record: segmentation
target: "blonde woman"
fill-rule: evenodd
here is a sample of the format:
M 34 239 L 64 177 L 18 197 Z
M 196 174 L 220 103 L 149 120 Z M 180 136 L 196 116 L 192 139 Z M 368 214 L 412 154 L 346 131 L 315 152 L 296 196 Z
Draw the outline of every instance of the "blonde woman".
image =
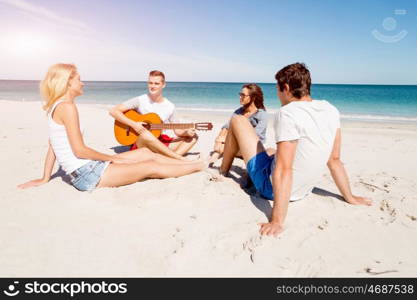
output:
M 74 64 L 55 64 L 49 68 L 48 72 L 40 85 L 41 93 L 46 102 L 44 109 L 48 112 L 49 146 L 45 161 L 43 178 L 32 180 L 18 186 L 20 188 L 27 188 L 41 185 L 49 181 L 56 160 L 65 172 L 70 176 L 72 185 L 80 191 L 89 191 L 99 187 L 115 187 L 130 184 L 148 178 L 162 178 L 177 177 L 199 171 L 206 167 L 202 160 L 186 162 L 156 154 L 145 148 L 114 155 L 110 155 L 99 152 L 85 145 L 81 131 L 77 107 L 75 101 L 77 97 L 83 94 L 83 84 Z

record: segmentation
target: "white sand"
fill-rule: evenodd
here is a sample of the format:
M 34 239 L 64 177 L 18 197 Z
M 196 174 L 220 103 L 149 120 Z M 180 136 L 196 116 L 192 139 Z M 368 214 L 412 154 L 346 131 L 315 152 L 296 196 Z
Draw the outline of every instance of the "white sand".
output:
M 375 204 L 369 208 L 352 206 L 332 196 L 313 194 L 304 200 L 290 204 L 284 232 L 277 238 L 259 236 L 257 223 L 266 221 L 273 203 L 245 192 L 234 179 L 229 178 L 222 182 L 209 182 L 207 173 L 202 172 L 175 179 L 149 180 L 124 187 L 99 189 L 92 192 L 79 192 L 59 176 L 43 186 L 26 190 L 16 189 L 17 184 L 41 176 L 47 147 L 47 129 L 45 116 L 39 103 L 0 101 L 1 120 L 0 135 L 1 158 L 0 231 L 0 277 L 159 277 L 166 276 L 229 277 L 257 277 L 261 276 L 310 277 L 394 277 L 417 276 L 415 253 L 417 246 L 417 181 L 415 174 L 417 167 L 417 125 L 343 122 L 343 137 L 342 158 L 348 171 L 354 193 L 372 198 Z M 100 151 L 111 154 L 117 144 L 113 137 L 113 121 L 104 105 L 79 105 L 80 115 L 85 128 L 85 140 L 88 145 Z M 226 116 L 221 114 L 190 112 L 180 112 L 184 120 L 214 122 L 214 131 L 200 133 L 199 143 L 193 151 L 207 154 L 212 147 L 213 140 Z M 319 176 L 318 188 L 339 194 L 328 173 Z M 236 159 L 232 174 L 239 178 L 244 168 L 243 162 Z M 269 144 L 273 145 L 273 131 L 271 121 L 268 136 Z

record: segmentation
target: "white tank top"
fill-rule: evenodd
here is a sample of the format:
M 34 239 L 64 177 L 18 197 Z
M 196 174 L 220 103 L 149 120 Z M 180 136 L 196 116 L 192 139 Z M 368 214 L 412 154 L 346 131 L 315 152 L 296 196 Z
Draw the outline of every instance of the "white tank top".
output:
M 63 100 L 58 100 L 53 106 L 51 110 L 48 115 L 49 139 L 57 160 L 59 164 L 66 173 L 69 174 L 92 160 L 85 159 L 81 159 L 76 157 L 73 152 L 67 136 L 66 130 L 64 125 L 57 124 L 53 119 L 52 116 L 55 109 L 59 103 L 63 102 Z

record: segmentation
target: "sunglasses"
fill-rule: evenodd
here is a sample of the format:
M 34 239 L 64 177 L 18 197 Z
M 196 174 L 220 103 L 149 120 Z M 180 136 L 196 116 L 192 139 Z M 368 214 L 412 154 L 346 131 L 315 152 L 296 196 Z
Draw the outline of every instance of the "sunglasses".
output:
M 241 92 L 240 91 L 239 95 L 242 99 L 242 97 L 247 97 L 251 95 L 247 95 Z

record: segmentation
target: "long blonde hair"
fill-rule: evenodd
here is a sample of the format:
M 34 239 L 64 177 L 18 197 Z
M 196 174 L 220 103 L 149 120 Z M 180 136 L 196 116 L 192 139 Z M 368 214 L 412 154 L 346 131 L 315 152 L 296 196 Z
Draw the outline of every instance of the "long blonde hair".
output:
M 60 63 L 53 65 L 49 68 L 45 78 L 41 81 L 40 86 L 40 90 L 41 94 L 44 99 L 45 103 L 43 107 L 44 110 L 49 111 L 55 102 L 61 98 L 65 95 L 68 89 L 69 85 L 69 80 L 73 78 L 77 72 L 77 67 L 73 64 L 69 64 Z

